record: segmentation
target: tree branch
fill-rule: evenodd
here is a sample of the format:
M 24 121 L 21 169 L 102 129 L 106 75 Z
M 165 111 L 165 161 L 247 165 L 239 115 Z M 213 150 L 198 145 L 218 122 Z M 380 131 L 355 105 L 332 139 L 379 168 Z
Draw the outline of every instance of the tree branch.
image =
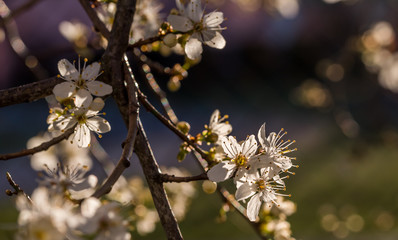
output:
M 143 93 L 139 91 L 139 95 L 138 97 L 140 101 L 147 110 L 149 111 L 159 120 L 179 137 L 184 141 L 188 143 L 191 146 L 200 154 L 203 159 L 209 163 L 213 162 L 208 158 L 208 155 L 195 143 L 188 136 L 183 133 L 178 129 L 175 126 L 171 121 L 165 118 L 162 114 L 158 112 L 154 106 L 150 103 L 149 102 L 146 97 Z
M 53 91 L 54 86 L 64 81 L 64 80 L 60 79 L 56 77 L 52 77 L 47 79 L 46 79 L 32 83 L 12 88 L 8 89 L 0 90 L 0 107 L 23 103 L 27 102 L 31 102 L 45 97 L 52 94 L 52 89 Z
M 19 152 L 6 154 L 0 155 L 0 160 L 7 160 L 9 159 L 16 158 L 33 154 L 38 152 L 47 150 L 47 149 L 56 144 L 69 137 L 74 131 L 74 127 L 72 127 L 65 131 L 62 135 L 58 136 L 47 142 L 45 142 L 38 146 L 30 149 L 26 149 Z
M 173 175 L 165 174 L 161 174 L 160 177 L 161 181 L 164 182 L 187 182 L 204 180 L 208 180 L 207 173 L 202 173 L 200 174 L 195 176 L 191 176 L 183 177 Z
M 130 159 L 132 154 L 136 136 L 137 134 L 137 126 L 138 110 L 139 110 L 137 101 L 136 89 L 133 82 L 133 79 L 129 78 L 130 75 L 128 69 L 125 69 L 126 73 L 126 78 L 128 79 L 127 84 L 129 102 L 128 113 L 129 118 L 128 125 L 128 132 L 127 137 L 123 144 L 123 149 L 121 157 L 116 166 L 106 181 L 93 195 L 93 196 L 98 198 L 110 192 L 113 186 L 122 174 L 126 168 L 130 166 Z
M 9 196 L 15 195 L 22 194 L 27 198 L 30 203 L 32 203 L 32 201 L 31 199 L 21 188 L 12 178 L 11 174 L 8 172 L 6 172 L 6 176 L 7 180 L 11 186 L 14 190 L 14 192 L 13 192 L 10 190 L 6 190 L 6 194 Z
M 136 141 L 135 148 L 135 152 L 138 157 L 141 164 L 142 168 L 150 189 L 155 206 L 158 212 L 161 223 L 166 233 L 167 239 L 172 240 L 183 239 L 176 219 L 172 211 L 165 191 L 161 179 L 160 170 L 152 151 L 145 133 L 140 121 L 140 119 L 138 123 L 139 131 Z
M 92 7 L 92 6 L 88 0 L 79 0 L 80 3 L 84 9 L 90 19 L 94 25 L 95 29 L 99 31 L 106 39 L 109 39 L 110 37 L 110 33 L 106 27 L 103 23 L 99 18 L 96 12 Z

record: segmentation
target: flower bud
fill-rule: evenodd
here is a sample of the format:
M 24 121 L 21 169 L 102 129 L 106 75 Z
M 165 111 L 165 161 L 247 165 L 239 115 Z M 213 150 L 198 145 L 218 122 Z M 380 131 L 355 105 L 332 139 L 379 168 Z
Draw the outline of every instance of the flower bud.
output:
M 176 127 L 182 132 L 185 134 L 188 134 L 190 130 L 190 125 L 189 123 L 184 121 L 179 121 L 181 122 L 178 122 Z
M 163 39 L 164 44 L 169 47 L 174 47 L 177 43 L 177 39 L 175 35 L 175 34 L 170 33 L 166 35 L 165 35 Z
M 208 194 L 211 194 L 215 192 L 217 188 L 217 183 L 213 182 L 209 180 L 205 180 L 204 182 L 203 180 L 202 187 L 203 191 Z

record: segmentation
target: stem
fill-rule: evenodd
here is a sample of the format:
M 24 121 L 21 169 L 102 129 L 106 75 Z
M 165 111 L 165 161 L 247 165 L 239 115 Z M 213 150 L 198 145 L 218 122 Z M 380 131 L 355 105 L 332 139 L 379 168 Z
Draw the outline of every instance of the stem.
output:
M 12 153 L 0 155 L 0 160 L 7 160 L 24 156 L 31 155 L 38 152 L 47 150 L 47 149 L 56 144 L 69 137 L 74 131 L 74 127 L 67 129 L 62 135 L 61 135 L 52 139 L 51 141 L 45 142 L 38 146 L 30 149 L 26 149 L 19 152 Z
M 206 173 L 202 173 L 196 176 L 193 176 L 181 177 L 173 175 L 165 174 L 161 174 L 160 177 L 161 181 L 164 182 L 187 182 L 204 180 L 208 180 L 207 174 Z

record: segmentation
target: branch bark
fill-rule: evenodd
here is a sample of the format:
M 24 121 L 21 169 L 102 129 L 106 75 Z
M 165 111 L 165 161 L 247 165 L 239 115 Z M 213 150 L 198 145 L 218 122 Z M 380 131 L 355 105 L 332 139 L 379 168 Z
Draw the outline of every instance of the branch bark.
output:
M 64 81 L 62 79 L 55 77 L 50 78 L 46 79 L 32 83 L 8 89 L 0 90 L 0 107 L 2 107 L 28 102 L 32 102 L 45 97 L 52 94 L 52 90 L 54 86 Z
M 165 174 L 161 174 L 160 177 L 161 181 L 164 182 L 187 182 L 204 180 L 208 180 L 207 173 L 203 172 L 205 173 L 198 174 L 200 175 L 192 176 L 182 177 L 173 175 Z
M 161 223 L 166 233 L 167 239 L 172 240 L 178 240 L 183 239 L 176 219 L 172 211 L 165 191 L 161 179 L 160 170 L 152 151 L 145 133 L 140 120 L 138 124 L 139 130 L 137 137 L 135 147 L 135 152 L 138 157 L 150 189 L 155 206 L 158 212 Z
M 62 135 L 58 136 L 47 142 L 45 142 L 38 146 L 30 149 L 26 149 L 19 152 L 12 153 L 1 155 L 0 156 L 0 160 L 7 160 L 24 156 L 31 155 L 38 152 L 46 150 L 52 146 L 62 141 L 63 140 L 68 138 L 74 131 L 74 127 L 72 127 L 64 132 Z

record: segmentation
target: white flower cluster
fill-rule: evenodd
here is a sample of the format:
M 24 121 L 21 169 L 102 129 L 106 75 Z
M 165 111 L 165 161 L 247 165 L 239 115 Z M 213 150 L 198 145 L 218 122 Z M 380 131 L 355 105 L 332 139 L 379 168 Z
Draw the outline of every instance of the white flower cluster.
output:
M 220 32 L 225 29 L 220 26 L 224 19 L 222 12 L 215 11 L 204 15 L 204 10 L 201 5 L 201 0 L 190 0 L 186 6 L 184 6 L 184 1 L 180 0 L 176 0 L 176 4 L 178 9 L 177 13 L 169 15 L 167 19 L 175 31 L 189 34 L 188 35 L 188 39 L 185 44 L 184 48 L 186 55 L 189 59 L 195 59 L 199 58 L 203 50 L 202 43 L 208 46 L 219 49 L 223 49 L 227 43 Z
M 17 207 L 20 212 L 18 220 L 19 227 L 16 239 L 31 240 L 61 240 L 68 239 L 72 240 L 87 239 L 91 239 L 100 240 L 105 239 L 128 240 L 132 238 L 126 227 L 126 222 L 119 214 L 119 207 L 115 202 L 111 203 L 103 203 L 98 199 L 91 197 L 84 200 L 80 206 L 61 195 L 50 191 L 44 187 L 39 187 L 33 192 L 31 202 L 23 195 L 18 196 L 17 201 Z
M 292 173 L 288 171 L 292 166 L 296 166 L 291 163 L 294 158 L 284 155 L 297 149 L 289 149 L 289 146 L 295 142 L 290 140 L 284 141 L 282 139 L 286 132 L 281 131 L 277 134 L 273 132 L 266 136 L 265 127 L 263 123 L 258 133 L 259 147 L 254 135 L 248 136 L 246 140 L 239 144 L 235 137 L 229 136 L 230 137 L 222 136 L 220 140 L 222 149 L 226 156 L 218 163 L 209 170 L 207 174 L 210 180 L 216 182 L 221 182 L 233 177 L 237 190 L 235 196 L 238 201 L 244 200 L 250 198 L 247 207 L 247 216 L 251 221 L 255 221 L 258 215 L 262 202 L 269 204 L 277 204 L 277 196 L 289 196 L 285 194 L 278 193 L 278 191 L 285 191 L 285 184 L 283 180 L 289 176 L 280 177 L 282 173 Z
M 100 133 L 105 133 L 111 130 L 111 126 L 106 120 L 99 116 L 101 111 L 104 106 L 104 101 L 100 98 L 93 99 L 92 95 L 100 97 L 106 96 L 112 92 L 112 86 L 96 80 L 100 73 L 100 65 L 97 61 L 86 67 L 87 59 L 84 59 L 84 65 L 82 71 L 80 68 L 80 57 L 78 63 L 78 69 L 71 63 L 67 60 L 63 59 L 58 62 L 58 69 L 60 73 L 59 77 L 66 81 L 55 86 L 53 90 L 56 99 L 59 103 L 59 106 L 55 107 L 50 110 L 50 114 L 47 120 L 49 127 L 49 131 L 58 131 L 63 132 L 70 128 L 76 128 L 70 139 L 71 143 L 76 142 L 79 147 L 87 147 L 90 145 L 91 137 L 90 131 L 96 132 L 100 138 Z M 61 105 L 66 106 L 61 109 Z

